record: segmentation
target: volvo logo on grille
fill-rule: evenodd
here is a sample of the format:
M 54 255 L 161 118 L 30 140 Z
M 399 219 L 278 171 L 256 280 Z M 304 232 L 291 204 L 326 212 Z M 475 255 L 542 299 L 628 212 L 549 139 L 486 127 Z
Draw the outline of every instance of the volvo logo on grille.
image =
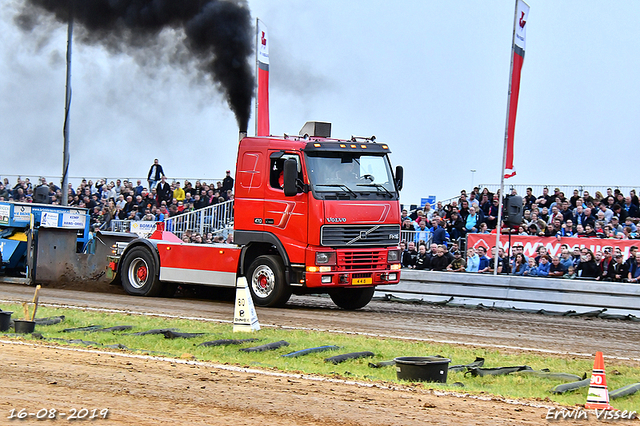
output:
M 331 217 L 327 218 L 327 222 L 338 223 L 342 222 L 342 223 L 346 222 L 346 218 L 336 218 Z
M 377 225 L 367 230 L 366 231 L 362 230 L 359 231 L 359 235 L 355 237 L 345 244 L 350 245 L 360 240 L 364 240 L 368 238 L 369 234 L 370 234 L 375 231 L 381 226 Z
M 388 239 L 393 240 L 397 240 L 399 239 L 399 235 L 397 234 L 389 234 L 388 237 Z

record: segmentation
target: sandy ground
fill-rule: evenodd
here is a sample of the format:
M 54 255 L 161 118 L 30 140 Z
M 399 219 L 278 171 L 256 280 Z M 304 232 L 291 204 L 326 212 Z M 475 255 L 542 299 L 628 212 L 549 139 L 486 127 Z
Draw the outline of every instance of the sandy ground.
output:
M 35 415 L 42 409 L 57 409 L 57 424 L 68 422 L 69 413 L 85 408 L 99 417 L 90 421 L 102 424 L 143 425 L 171 424 L 176 425 L 331 425 L 508 425 L 550 424 L 546 418 L 551 402 L 483 400 L 463 395 L 443 395 L 434 393 L 425 386 L 384 388 L 385 384 L 372 388 L 344 382 L 329 382 L 294 376 L 276 376 L 267 371 L 230 371 L 211 364 L 188 364 L 181 361 L 125 356 L 114 353 L 70 350 L 44 343 L 17 344 L 5 341 L 0 344 L 0 385 L 4 398 L 0 398 L 0 424 L 46 424 L 47 420 L 36 420 Z M 544 350 L 590 352 L 594 343 L 615 348 L 615 355 L 632 357 L 627 362 L 637 366 L 639 328 L 637 324 L 576 318 L 549 318 L 539 315 L 473 311 L 375 302 L 361 312 L 346 312 L 329 307 L 331 302 L 309 297 L 293 299 L 286 309 L 258 309 L 261 323 L 386 334 L 415 338 L 428 337 L 445 340 L 460 340 L 481 345 L 535 346 Z M 126 295 L 93 293 L 47 288 L 41 292 L 41 302 L 125 309 L 155 313 L 180 314 L 208 318 L 232 318 L 233 303 L 184 299 L 135 298 Z M 29 287 L 0 285 L 0 300 L 27 300 L 34 290 Z M 34 415 L 22 420 L 9 418 L 12 409 L 16 413 L 22 409 Z M 580 420 L 578 424 L 601 424 L 590 411 L 589 421 Z M 99 415 L 101 409 L 109 409 L 108 418 L 102 419 Z M 576 420 L 564 420 L 551 423 L 574 424 Z M 614 423 L 639 425 L 638 420 Z
M 97 418 L 92 421 L 98 424 L 147 425 L 169 424 L 180 425 L 253 425 L 258 424 L 281 425 L 423 425 L 427 423 L 446 425 L 503 425 L 544 423 L 547 409 L 495 401 L 486 401 L 456 396 L 436 396 L 426 389 L 406 388 L 395 390 L 363 387 L 354 385 L 222 370 L 209 365 L 186 365 L 175 362 L 150 359 L 128 358 L 102 353 L 68 351 L 53 347 L 6 344 L 0 346 L 0 362 L 3 366 L 0 384 L 4 397 L 0 403 L 0 423 L 4 424 L 12 409 L 26 409 L 33 414 L 43 408 L 56 409 L 60 414 L 57 423 L 66 422 L 71 409 L 88 408 L 90 417 L 93 410 L 109 409 L 107 419 Z M 43 424 L 33 416 L 24 420 L 13 420 L 10 424 Z

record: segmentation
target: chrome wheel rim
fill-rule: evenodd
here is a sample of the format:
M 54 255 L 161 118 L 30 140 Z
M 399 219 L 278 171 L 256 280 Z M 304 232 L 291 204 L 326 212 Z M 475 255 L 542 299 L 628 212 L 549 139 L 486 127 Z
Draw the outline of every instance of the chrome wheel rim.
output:
M 261 265 L 253 271 L 251 285 L 255 296 L 261 298 L 266 298 L 273 292 L 275 285 L 275 275 L 273 271 L 268 267 L 264 265 Z

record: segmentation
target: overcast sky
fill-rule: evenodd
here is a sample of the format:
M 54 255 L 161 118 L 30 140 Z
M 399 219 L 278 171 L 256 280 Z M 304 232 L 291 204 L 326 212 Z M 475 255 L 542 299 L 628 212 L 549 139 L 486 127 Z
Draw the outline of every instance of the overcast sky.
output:
M 265 21 L 271 38 L 270 64 L 271 130 L 273 135 L 296 134 L 307 119 L 333 122 L 333 137 L 372 136 L 392 147 L 391 163 L 404 165 L 406 179 L 401 202 L 414 203 L 431 194 L 446 199 L 475 184 L 499 184 L 504 134 L 514 9 L 514 0 L 460 1 L 409 0 L 400 2 L 369 0 L 249 0 L 251 15 Z M 515 138 L 515 167 L 518 174 L 506 184 L 566 184 L 635 186 L 638 181 L 636 161 L 640 128 L 639 28 L 640 2 L 627 2 L 531 0 Z M 158 158 L 170 178 L 222 179 L 225 169 L 235 169 L 238 131 L 235 118 L 215 88 L 196 82 L 182 70 L 163 64 L 140 67 L 134 59 L 77 43 L 73 44 L 70 176 L 145 177 L 154 158 Z M 0 175 L 60 176 L 62 168 L 62 130 L 65 89 L 66 26 L 54 26 L 48 38 L 23 33 L 13 24 L 16 0 L 4 0 L 0 6 L 0 136 L 2 143 Z M 253 135 L 253 117 L 248 127 Z

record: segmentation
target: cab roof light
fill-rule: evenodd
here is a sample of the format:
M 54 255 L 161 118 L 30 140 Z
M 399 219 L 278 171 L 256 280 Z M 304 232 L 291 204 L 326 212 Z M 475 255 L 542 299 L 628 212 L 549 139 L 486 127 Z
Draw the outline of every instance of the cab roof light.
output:
M 314 143 L 314 147 L 318 148 L 322 146 L 321 145 L 320 143 Z

